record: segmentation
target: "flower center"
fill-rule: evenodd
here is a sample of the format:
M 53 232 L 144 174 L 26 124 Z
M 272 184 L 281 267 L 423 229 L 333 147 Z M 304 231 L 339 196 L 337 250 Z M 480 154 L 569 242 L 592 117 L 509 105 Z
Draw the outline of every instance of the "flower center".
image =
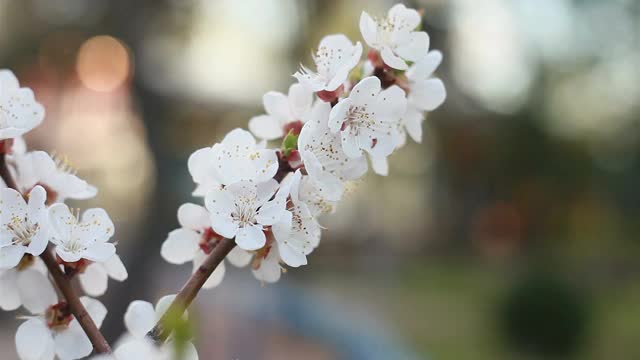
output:
M 19 245 L 28 246 L 31 242 L 33 236 L 37 233 L 40 228 L 39 224 L 31 224 L 26 217 L 24 218 L 14 217 L 6 226 L 7 230 L 13 235 L 11 245 Z
M 47 325 L 50 329 L 59 330 L 66 329 L 73 319 L 70 307 L 67 302 L 62 301 L 48 308 L 45 314 Z
M 58 170 L 58 171 L 73 175 L 77 175 L 77 170 L 73 167 L 70 161 L 66 155 L 60 155 L 54 152 L 51 156 Z
M 370 113 L 362 106 L 351 106 L 347 114 L 347 120 L 342 124 L 341 131 L 345 130 L 348 127 L 350 127 L 350 133 L 355 136 L 359 135 L 361 129 L 368 128 L 373 128 L 376 124 L 374 117 L 374 113 Z
M 246 197 L 240 197 L 235 204 L 235 211 L 231 215 L 232 219 L 239 224 L 240 227 L 242 227 L 255 224 L 256 222 L 255 218 L 256 214 L 256 210 L 253 203 L 253 199 Z

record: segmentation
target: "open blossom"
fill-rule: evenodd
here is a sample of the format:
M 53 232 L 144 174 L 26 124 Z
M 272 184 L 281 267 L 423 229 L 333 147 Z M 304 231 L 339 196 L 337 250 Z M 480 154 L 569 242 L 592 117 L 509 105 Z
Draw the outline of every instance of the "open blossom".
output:
M 267 241 L 264 232 L 265 226 L 270 226 L 281 220 L 285 212 L 285 204 L 283 199 L 277 198 L 270 200 L 278 188 L 278 182 L 270 178 L 269 181 L 257 184 L 244 181 L 230 185 L 221 190 L 214 190 L 208 193 L 205 200 L 206 207 L 211 214 L 211 224 L 214 231 L 227 238 L 234 238 L 238 246 L 245 250 L 256 250 L 262 248 Z
M 176 349 L 175 342 L 171 339 L 165 344 L 160 349 L 145 341 L 146 334 L 151 330 L 169 308 L 176 295 L 168 295 L 160 299 L 155 307 L 149 302 L 138 300 L 132 302 L 129 306 L 124 317 L 125 325 L 131 337 L 124 340 L 122 345 L 115 352 L 115 356 L 117 360 L 124 360 L 133 359 L 137 360 L 148 359 L 172 360 L 178 358 L 175 353 Z M 179 358 L 185 360 L 198 360 L 198 355 L 196 350 L 191 342 L 187 342 L 183 352 Z M 155 356 L 145 357 L 131 357 L 131 355 L 136 353 L 141 354 L 150 354 Z M 185 312 L 185 318 L 189 315 Z
M 45 112 L 43 107 L 35 99 L 32 90 L 28 88 L 20 88 L 18 80 L 12 72 L 8 70 L 0 70 L 0 140 L 11 139 L 23 135 L 37 126 L 43 121 Z
M 426 32 L 418 31 L 413 31 L 420 25 L 421 19 L 420 15 L 416 10 L 407 8 L 402 4 L 397 4 L 390 9 L 385 19 L 373 19 L 368 13 L 363 12 L 360 19 L 360 30 L 365 41 L 369 46 L 379 51 L 383 61 L 387 65 L 395 69 L 404 70 L 408 68 L 406 61 L 410 61 L 414 62 L 426 56 L 429 48 L 429 37 Z
M 348 98 L 342 100 L 332 108 L 328 125 L 332 133 L 340 133 L 343 151 L 351 158 L 359 158 L 364 150 L 374 157 L 387 156 L 395 149 L 397 136 L 397 123 L 406 110 L 406 100 L 404 91 L 395 85 L 381 91 L 381 84 L 379 79 L 375 77 L 365 77 L 352 90 Z
M 21 154 L 15 154 L 12 158 L 15 168 L 15 172 L 14 176 L 18 186 L 23 192 L 28 191 L 36 185 L 42 185 L 47 191 L 47 204 L 51 204 L 57 202 L 63 202 L 67 199 L 73 199 L 80 200 L 92 198 L 97 194 L 97 189 L 83 180 L 76 176 L 76 171 L 71 167 L 66 159 L 53 158 L 45 152 L 41 151 L 34 151 Z
M 340 134 L 336 134 L 331 131 L 328 123 L 331 110 L 330 104 L 318 101 L 313 108 L 309 122 L 303 127 L 298 140 L 298 148 L 308 174 L 321 186 L 317 188 L 325 190 L 323 197 L 332 201 L 340 200 L 343 190 L 343 182 L 347 180 L 354 180 L 364 175 L 367 170 L 367 162 L 364 156 L 350 157 L 344 152 Z
M 120 282 L 125 281 L 128 277 L 128 273 L 118 254 L 115 254 L 104 262 L 91 262 L 79 273 L 79 279 L 83 289 L 88 295 L 96 297 L 106 293 L 108 286 L 108 279 L 110 278 Z
M 36 186 L 29 194 L 28 204 L 24 199 L 21 194 L 14 190 L 9 188 L 0 189 L 0 269 L 12 268 L 17 266 L 25 254 L 39 256 L 46 248 L 49 238 L 49 224 L 45 202 L 47 196 L 45 190 L 40 186 Z
M 83 259 L 96 262 L 104 262 L 110 259 L 115 253 L 115 245 L 107 241 L 114 235 L 114 225 L 105 210 L 97 208 L 85 210 L 80 220 L 79 214 L 73 215 L 67 205 L 58 203 L 51 206 L 49 210 L 52 232 L 51 242 L 56 246 L 56 253 L 64 262 L 73 263 Z
M 50 304 L 44 311 L 34 313 L 34 315 L 27 318 L 28 320 L 21 324 L 17 331 L 15 338 L 18 354 L 21 360 L 50 360 L 56 356 L 61 360 L 71 360 L 83 358 L 89 355 L 94 350 L 91 342 L 78 322 L 71 313 L 69 305 L 65 302 L 56 302 L 54 293 L 53 299 L 48 299 Z M 81 297 L 80 299 L 87 311 L 97 326 L 100 327 L 108 311 L 102 303 L 97 300 L 87 297 Z
M 358 64 L 362 54 L 362 46 L 359 41 L 354 45 L 344 34 L 336 34 L 325 36 L 321 41 L 318 49 L 313 58 L 317 71 L 315 72 L 301 65 L 301 69 L 293 75 L 299 82 L 314 92 L 323 91 L 333 91 L 337 89 L 346 82 L 352 69 Z
M 281 185 L 278 195 L 288 199 L 287 204 L 287 210 L 286 214 L 281 221 L 272 226 L 273 233 L 278 244 L 279 254 L 283 262 L 290 266 L 295 267 L 307 264 L 306 256 L 312 252 L 319 243 L 321 235 L 321 230 L 320 226 L 306 204 L 299 199 L 300 183 L 303 175 L 298 171 L 284 179 Z
M 50 304 L 56 300 L 56 293 L 51 283 L 46 276 L 47 273 L 43 263 L 36 257 L 29 255 L 23 258 L 21 265 L 12 269 L 0 270 L 0 309 L 7 311 L 11 311 L 23 306 L 32 313 L 39 313 L 44 311 Z
M 211 226 L 210 215 L 206 208 L 195 204 L 187 203 L 181 206 L 178 210 L 178 220 L 181 228 L 171 231 L 162 246 L 161 250 L 161 254 L 164 259 L 170 263 L 175 264 L 183 264 L 190 261 L 193 262 L 193 271 L 194 273 L 223 237 L 214 231 Z M 246 266 L 250 260 L 250 254 L 235 246 L 226 257 L 234 266 Z M 225 267 L 224 262 L 221 262 L 204 284 L 203 288 L 212 288 L 218 285 L 223 279 L 225 272 Z
M 403 129 L 409 134 L 414 141 L 421 142 L 422 138 L 422 122 L 424 119 L 424 111 L 432 111 L 441 105 L 444 101 L 446 97 L 446 90 L 442 81 L 438 78 L 433 78 L 433 73 L 442 61 L 442 54 L 438 51 L 430 51 L 427 56 L 414 64 L 407 70 L 406 75 L 409 82 L 409 92 L 407 100 L 407 110 L 401 121 Z
M 247 130 L 235 129 L 226 135 L 222 142 L 211 147 L 198 150 L 191 155 L 188 163 L 189 169 L 194 181 L 199 185 L 193 195 L 203 196 L 211 189 L 220 188 L 219 184 L 228 185 L 241 181 L 262 182 L 272 178 L 278 170 L 278 160 L 275 150 L 263 148 L 265 144 L 256 144 L 255 138 Z
M 272 140 L 280 138 L 284 136 L 291 130 L 297 135 L 306 120 L 311 108 L 313 100 L 313 93 L 300 84 L 292 84 L 289 89 L 288 95 L 273 91 L 266 93 L 263 97 L 263 104 L 267 114 L 254 117 L 249 120 L 249 128 L 256 137 L 267 140 Z

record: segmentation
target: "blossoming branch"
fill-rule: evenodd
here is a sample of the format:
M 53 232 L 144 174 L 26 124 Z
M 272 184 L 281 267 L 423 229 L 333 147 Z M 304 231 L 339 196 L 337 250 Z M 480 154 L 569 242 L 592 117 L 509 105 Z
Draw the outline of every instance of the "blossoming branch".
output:
M 79 177 L 65 158 L 27 149 L 22 136 L 43 122 L 45 112 L 30 89 L 21 87 L 11 71 L 0 70 L 0 172 L 3 182 L 0 192 L 0 308 L 9 312 L 23 307 L 31 315 L 23 317 L 15 338 L 18 354 L 22 360 L 79 359 L 98 353 L 94 359 L 199 359 L 191 341 L 175 335 L 178 321 L 202 288 L 213 288 L 225 278 L 225 259 L 235 267 L 249 266 L 256 279 L 268 284 L 279 280 L 285 267 L 297 268 L 308 264 L 308 258 L 320 242 L 322 229 L 318 217 L 335 212 L 348 183 L 365 176 L 370 165 L 375 174 L 388 175 L 388 158 L 410 138 L 420 143 L 425 112 L 436 109 L 447 97 L 442 81 L 433 75 L 443 57 L 439 51 L 429 51 L 429 34 L 420 30 L 421 14 L 400 4 L 392 7 L 385 18 L 375 18 L 363 11 L 359 23 L 362 36 L 369 49 L 363 61 L 363 44 L 339 34 L 323 37 L 309 65 L 301 65 L 287 94 L 271 91 L 263 96 L 265 114 L 249 119 L 248 130 L 233 129 L 220 142 L 193 152 L 187 166 L 195 184 L 193 195 L 199 203 L 186 203 L 177 210 L 179 228 L 169 233 L 159 253 L 171 264 L 193 263 L 193 274 L 177 294 L 163 297 L 155 306 L 145 301 L 132 301 L 124 317 L 127 332 L 114 352 L 98 330 L 108 311 L 96 298 L 106 293 L 109 278 L 122 282 L 128 277 L 113 240 L 115 227 L 106 211 L 98 208 L 84 211 L 69 208 L 64 202 L 68 199 L 82 200 L 94 197 L 98 190 Z M 77 275 L 84 295 L 80 295 L 70 282 Z

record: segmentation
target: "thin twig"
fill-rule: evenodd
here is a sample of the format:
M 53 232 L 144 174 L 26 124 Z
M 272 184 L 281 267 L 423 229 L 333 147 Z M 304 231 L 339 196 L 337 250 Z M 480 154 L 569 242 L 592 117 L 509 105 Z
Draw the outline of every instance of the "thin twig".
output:
M 61 292 L 69 306 L 73 315 L 89 338 L 97 353 L 111 353 L 111 349 L 107 341 L 88 313 L 74 289 L 70 280 L 61 270 L 55 257 L 51 246 L 49 246 L 40 256 L 46 265 L 56 285 Z
M 94 348 L 97 353 L 111 353 L 111 349 L 108 343 L 80 300 L 70 281 L 61 270 L 53 253 L 52 245 L 49 245 L 45 251 L 40 256 L 47 267 L 56 285 L 64 297 L 70 308 L 73 315 L 89 338 Z M 15 182 L 7 166 L 6 161 L 5 154 L 0 154 L 0 175 L 8 187 L 13 189 L 19 191 Z
M 168 309 L 152 330 L 147 333 L 147 337 L 159 344 L 163 343 L 171 333 L 171 329 L 166 326 L 169 319 L 173 317 L 180 317 L 189 306 L 212 273 L 234 247 L 236 242 L 232 239 L 228 239 L 224 238 L 219 242 L 198 269 L 192 275 L 182 288 Z
M 7 187 L 11 188 L 17 191 L 19 191 L 16 183 L 12 176 L 6 163 L 6 154 L 1 152 L 0 157 L 0 175 L 4 181 Z

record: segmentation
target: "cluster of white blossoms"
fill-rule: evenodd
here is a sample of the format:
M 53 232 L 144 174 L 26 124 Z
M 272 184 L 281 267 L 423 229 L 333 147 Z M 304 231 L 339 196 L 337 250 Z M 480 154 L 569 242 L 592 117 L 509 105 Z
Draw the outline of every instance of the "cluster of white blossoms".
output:
M 161 255 L 172 264 L 193 263 L 194 272 L 223 238 L 234 239 L 236 245 L 227 258 L 231 264 L 240 267 L 250 264 L 255 277 L 264 282 L 276 282 L 280 277 L 285 266 L 296 267 L 308 264 L 307 256 L 319 245 L 322 228 L 317 220 L 320 215 L 332 212 L 345 193 L 345 183 L 361 178 L 367 171 L 370 163 L 376 174 L 388 174 L 388 156 L 405 144 L 407 134 L 417 142 L 421 142 L 424 113 L 443 104 L 446 94 L 442 81 L 432 75 L 443 58 L 439 51 L 429 51 L 429 37 L 426 32 L 420 31 L 421 17 L 417 11 L 400 4 L 391 8 L 384 19 L 375 19 L 363 11 L 360 21 L 360 29 L 365 43 L 370 47 L 368 55 L 363 61 L 363 45 L 339 34 L 323 37 L 313 58 L 314 66 L 302 66 L 293 76 L 299 82 L 291 85 L 287 94 L 271 91 L 263 96 L 265 114 L 249 119 L 249 131 L 236 129 L 227 134 L 221 142 L 194 152 L 189 159 L 188 168 L 196 185 L 193 195 L 203 198 L 203 206 L 190 203 L 185 204 L 177 211 L 180 228 L 171 232 L 162 247 Z M 209 288 L 218 285 L 223 279 L 225 268 L 222 263 L 204 285 Z M 269 148 L 270 142 L 280 147 Z
M 443 82 L 432 75 L 442 60 L 441 52 L 429 50 L 429 36 L 420 29 L 421 17 L 417 11 L 396 4 L 382 20 L 362 12 L 360 28 L 364 42 L 371 48 L 363 60 L 363 45 L 340 34 L 325 36 L 313 57 L 314 66 L 302 66 L 293 76 L 298 82 L 291 85 L 287 94 L 268 92 L 263 99 L 265 113 L 249 120 L 249 131 L 236 129 L 227 134 L 221 142 L 194 152 L 189 158 L 188 169 L 196 185 L 193 193 L 203 204 L 186 203 L 178 209 L 179 228 L 169 234 L 161 249 L 161 256 L 173 265 L 192 262 L 195 273 L 224 239 L 233 239 L 236 245 L 225 258 L 235 267 L 250 266 L 256 278 L 269 283 L 279 280 L 285 266 L 298 267 L 308 264 L 308 257 L 319 244 L 322 230 L 317 217 L 333 212 L 345 193 L 346 184 L 365 176 L 370 164 L 375 173 L 387 176 L 389 156 L 406 143 L 407 134 L 416 142 L 421 142 L 424 114 L 442 104 L 446 96 Z M 89 337 L 87 317 L 99 328 L 108 313 L 105 305 L 93 298 L 106 294 L 109 278 L 122 282 L 129 276 L 115 248 L 113 223 L 105 210 L 96 208 L 83 211 L 71 209 L 65 204 L 66 199 L 81 200 L 96 197 L 97 189 L 80 178 L 66 157 L 39 151 L 29 151 L 21 136 L 42 123 L 45 111 L 30 89 L 22 88 L 12 72 L 0 69 L 0 174 L 4 180 L 0 184 L 0 308 L 6 311 L 25 310 L 15 338 L 18 355 L 23 360 L 71 360 L 89 357 L 99 342 Z M 112 360 L 171 359 L 198 360 L 198 354 L 191 342 L 170 329 L 169 340 L 159 345 L 147 335 L 170 308 L 174 295 L 162 298 L 156 306 L 144 301 L 132 301 L 124 318 L 127 332 L 112 353 L 98 354 L 93 359 Z M 225 265 L 221 262 L 204 283 L 204 288 L 211 288 L 223 281 Z M 70 280 L 77 276 L 85 296 L 69 294 Z

